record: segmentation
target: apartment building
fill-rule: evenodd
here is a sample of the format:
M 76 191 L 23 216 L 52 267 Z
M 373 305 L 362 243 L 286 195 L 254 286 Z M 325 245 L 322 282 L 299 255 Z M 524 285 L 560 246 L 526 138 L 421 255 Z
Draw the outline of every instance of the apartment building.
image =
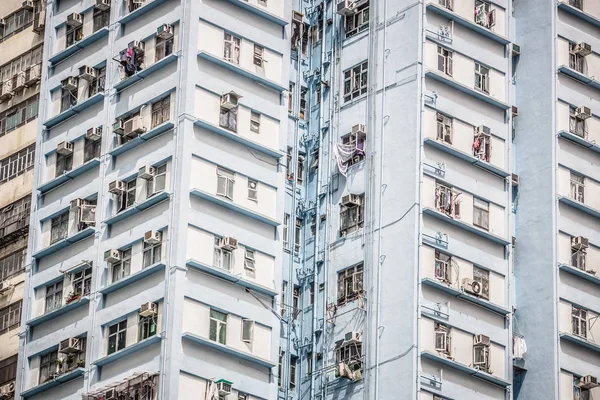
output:
M 13 399 L 15 394 L 19 338 L 27 265 L 27 250 L 37 123 L 45 19 L 42 1 L 5 0 L 0 5 L 0 197 L 0 399 Z

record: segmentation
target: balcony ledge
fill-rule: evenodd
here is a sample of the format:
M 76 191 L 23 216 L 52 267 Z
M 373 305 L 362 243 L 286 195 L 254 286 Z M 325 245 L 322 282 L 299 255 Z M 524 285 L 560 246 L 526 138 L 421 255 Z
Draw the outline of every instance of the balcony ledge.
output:
M 43 125 L 48 129 L 50 129 L 72 117 L 104 99 L 104 94 L 105 93 L 101 92 L 94 95 L 83 101 L 83 102 L 72 107 L 47 120 Z
M 42 194 L 44 194 L 72 180 L 78 176 L 100 165 L 100 158 L 95 158 L 67 172 L 62 175 L 55 178 L 43 184 L 38 187 L 38 191 Z
M 276 91 L 281 92 L 288 90 L 289 89 L 285 88 L 278 83 L 265 78 L 259 76 L 252 72 L 212 54 L 202 50 L 198 53 L 198 57 L 214 63 L 229 70 L 233 72 L 241 75 L 254 81 L 259 84 Z
M 447 285 L 443 283 L 433 279 L 429 278 L 423 278 L 421 281 L 423 285 L 426 285 L 443 291 L 462 300 L 475 304 L 494 312 L 504 316 L 509 315 L 511 311 L 501 306 L 495 304 L 488 301 L 469 294 L 461 290 Z
M 423 213 L 429 215 L 458 227 L 465 229 L 465 230 L 496 243 L 504 245 L 509 245 L 511 242 L 504 238 L 496 235 L 489 232 L 466 223 L 460 220 L 452 218 L 434 209 L 426 206 L 423 210 Z
M 122 80 L 114 85 L 114 87 L 117 91 L 121 91 L 132 85 L 137 82 L 144 79 L 153 73 L 165 67 L 175 61 L 178 57 L 177 53 L 172 53 L 142 70 L 133 75 Z
M 81 297 L 79 300 L 64 305 L 59 308 L 50 311 L 46 313 L 32 319 L 25 324 L 30 327 L 34 327 L 53 319 L 63 315 L 75 309 L 88 304 L 90 301 L 90 295 Z
M 586 21 L 587 22 L 599 28 L 600 28 L 600 18 L 594 16 L 568 4 L 568 2 L 562 1 L 558 1 L 558 8 Z
M 96 231 L 95 227 L 91 226 L 82 230 L 71 236 L 61 240 L 33 254 L 32 257 L 38 260 L 54 253 L 77 242 L 82 240 L 93 235 Z
M 267 368 L 271 368 L 275 367 L 275 363 L 269 360 L 264 359 L 244 352 L 233 348 L 229 346 L 218 343 L 189 332 L 183 332 L 182 338 L 198 344 L 206 346 L 218 351 L 237 357 L 261 366 Z
M 234 275 L 230 272 L 221 268 L 210 266 L 193 259 L 189 259 L 185 262 L 187 266 L 201 271 L 249 289 L 274 298 L 278 293 L 273 289 L 256 283 L 244 278 L 239 277 L 238 275 Z
M 137 214 L 153 206 L 158 204 L 163 201 L 168 199 L 171 195 L 167 192 L 162 192 L 146 199 L 140 203 L 137 203 L 126 209 L 118 213 L 104 221 L 104 225 L 105 224 L 110 226 L 127 218 Z
M 449 367 L 455 368 L 457 370 L 488 382 L 505 388 L 509 387 L 511 383 L 503 379 L 469 366 L 444 357 L 438 355 L 428 351 L 421 351 L 421 357 L 443 364 Z
M 573 266 L 565 264 L 559 264 L 559 269 L 563 271 L 574 275 L 600 286 L 600 276 L 594 275 L 590 273 Z
M 426 71 L 425 75 L 428 77 L 440 82 L 448 85 L 455 89 L 485 102 L 503 110 L 507 110 L 512 107 L 506 103 L 499 100 L 483 92 L 476 90 L 461 83 L 437 71 L 431 69 Z
M 560 332 L 560 338 L 575 344 L 580 345 L 590 350 L 600 353 L 600 344 L 595 343 L 573 334 L 564 332 Z
M 168 0 L 154 0 L 150 2 L 146 2 L 143 6 L 132 12 L 130 12 L 117 21 L 120 24 L 124 26 L 125 25 L 133 20 L 138 18 L 167 1 Z
M 160 125 L 159 125 L 145 133 L 140 135 L 124 144 L 117 146 L 107 153 L 114 157 L 115 157 L 142 144 L 142 143 L 160 135 L 174 128 L 174 122 L 166 122 Z
M 592 77 L 590 77 L 566 66 L 567 65 L 562 65 L 558 67 L 558 72 L 559 72 L 568 76 L 582 83 L 590 86 L 596 89 L 600 89 L 600 81 L 599 81 Z
M 263 145 L 241 136 L 233 132 L 215 125 L 206 121 L 198 119 L 193 123 L 198 127 L 206 129 L 212 132 L 239 143 L 247 146 L 267 155 L 277 159 L 281 159 L 283 157 L 283 153 L 273 149 L 267 147 Z
M 52 380 L 39 385 L 20 393 L 20 396 L 25 399 L 29 398 L 70 381 L 78 378 L 84 375 L 86 369 L 82 368 L 78 368 L 59 376 Z
M 156 272 L 165 268 L 167 264 L 160 262 L 149 266 L 141 270 L 122 279 L 112 283 L 111 284 L 99 289 L 98 292 L 104 295 L 114 292 L 124 287 L 132 284 L 146 277 L 151 275 Z
M 427 5 L 427 10 L 431 11 L 445 18 L 452 20 L 456 23 L 480 34 L 503 45 L 509 44 L 510 42 L 507 38 L 469 20 L 459 15 L 452 11 L 430 1 Z
M 559 136 L 591 150 L 595 152 L 600 153 L 600 146 L 594 141 L 590 141 L 577 135 L 567 131 L 559 131 Z
M 60 51 L 53 56 L 49 57 L 48 62 L 53 66 L 55 66 L 69 57 L 74 54 L 80 51 L 86 47 L 94 43 L 109 34 L 109 27 L 104 27 L 91 34 L 74 44 Z
M 505 178 L 511 175 L 509 172 L 494 165 L 479 159 L 452 146 L 441 142 L 432 138 L 424 138 L 425 143 L 432 146 L 469 163 L 501 177 Z
M 92 364 L 98 366 L 96 367 L 101 367 L 108 364 L 118 360 L 131 354 L 146 348 L 161 341 L 162 337 L 157 334 L 155 335 L 140 341 L 125 348 L 103 357 L 92 362 Z
M 226 200 L 220 197 L 209 193 L 197 188 L 193 188 L 190 192 L 191 195 L 202 198 L 216 204 L 237 212 L 248 217 L 264 223 L 271 226 L 276 227 L 280 225 L 280 222 L 269 217 L 246 208 L 236 204 L 232 201 Z
M 595 218 L 600 218 L 600 211 L 584 203 L 575 200 L 565 196 L 558 196 L 558 200 L 562 203 L 570 206 Z

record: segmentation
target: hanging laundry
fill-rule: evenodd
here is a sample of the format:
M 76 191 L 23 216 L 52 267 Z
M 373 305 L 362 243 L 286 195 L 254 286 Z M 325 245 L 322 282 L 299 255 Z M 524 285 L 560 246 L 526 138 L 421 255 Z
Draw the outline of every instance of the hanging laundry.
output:
M 521 359 L 522 359 L 527 351 L 527 347 L 525 339 L 523 336 L 519 336 L 515 335 L 514 337 L 513 335 L 513 354 L 514 358 Z
M 346 178 L 347 171 L 349 166 L 348 163 L 352 158 L 356 154 L 357 150 L 355 145 L 349 145 L 337 143 L 334 149 L 334 154 L 338 168 L 341 174 Z

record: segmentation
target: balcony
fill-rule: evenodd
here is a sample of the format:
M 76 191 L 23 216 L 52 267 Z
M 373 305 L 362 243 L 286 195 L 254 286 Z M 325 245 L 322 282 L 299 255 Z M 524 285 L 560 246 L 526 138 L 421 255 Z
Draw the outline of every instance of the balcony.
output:
M 152 345 L 160 342 L 162 338 L 159 334 L 155 334 L 155 335 L 148 338 L 142 340 L 138 342 L 113 353 L 96 360 L 91 363 L 97 367 L 101 367 L 108 364 L 139 351 L 144 349 Z
M 558 67 L 558 72 L 559 72 L 572 78 L 578 81 L 583 84 L 588 85 L 596 89 L 600 89 L 600 81 L 596 80 L 594 77 L 590 77 L 569 67 L 570 66 L 562 65 Z
M 125 78 L 119 82 L 114 85 L 114 87 L 117 91 L 121 91 L 134 84 L 135 83 L 144 79 L 153 73 L 163 68 L 177 60 L 178 56 L 176 53 L 173 53 L 164 57 L 158 61 L 150 65 L 146 68 L 138 72 L 131 76 Z
M 600 211 L 584 203 L 575 200 L 565 196 L 558 196 L 559 202 L 570 206 L 577 209 L 582 212 L 596 218 L 600 218 Z
M 145 142 L 166 132 L 174 128 L 174 122 L 166 122 L 161 124 L 125 143 L 114 148 L 107 153 L 114 157 L 115 157 L 140 145 Z
M 126 209 L 119 212 L 113 216 L 104 221 L 104 224 L 109 225 L 109 226 L 114 224 L 139 213 L 166 200 L 170 197 L 170 194 L 166 192 L 162 192 L 150 197 L 139 203 L 134 204 L 130 207 Z
M 43 184 L 38 187 L 38 191 L 42 194 L 44 194 L 70 181 L 88 171 L 100 165 L 100 158 L 95 158 L 51 180 Z
M 585 338 L 570 333 L 562 332 L 560 334 L 560 339 L 582 346 L 589 350 L 591 350 L 597 353 L 600 353 L 600 345 Z
M 250 4 L 246 1 L 242 0 L 226 0 L 231 3 L 259 16 L 279 25 L 283 27 L 289 23 L 284 19 L 279 17 L 267 11 L 255 6 Z
M 600 28 L 600 18 L 593 15 L 585 12 L 577 8 L 570 5 L 568 1 L 559 1 L 557 5 L 559 9 L 584 20 L 585 21 L 599 28 Z
M 114 292 L 124 287 L 132 284 L 141 280 L 146 277 L 151 275 L 165 268 L 167 264 L 160 262 L 149 266 L 137 272 L 101 288 L 97 291 L 101 293 L 101 294 L 106 295 Z
M 52 244 L 45 248 L 38 251 L 32 255 L 33 258 L 39 261 L 39 260 L 75 243 L 94 235 L 96 231 L 94 226 L 90 226 L 70 236 L 60 240 Z
M 159 6 L 168 0 L 150 0 L 152 1 L 147 1 L 144 5 L 133 11 L 127 14 L 117 21 L 117 22 L 123 26 L 132 21 L 139 18 L 143 15 Z
M 559 268 L 560 270 L 571 274 L 579 277 L 583 279 L 587 280 L 592 283 L 600 286 L 600 276 L 585 271 L 573 266 L 565 264 L 559 264 Z
M 425 207 L 423 210 L 423 214 L 431 216 L 448 223 L 461 228 L 469 232 L 496 243 L 503 245 L 507 245 L 512 244 L 508 240 L 502 237 L 496 235 L 489 232 L 466 223 L 458 219 L 452 218 L 441 212 L 429 207 Z
M 582 137 L 571 132 L 563 130 L 559 132 L 559 136 L 565 139 L 573 142 L 579 145 L 589 149 L 597 153 L 600 153 L 600 146 L 595 142 L 590 141 Z
M 72 370 L 56 377 L 53 379 L 34 387 L 24 391 L 20 393 L 21 397 L 25 399 L 29 398 L 41 393 L 68 382 L 74 380 L 83 376 L 85 372 L 85 368 L 80 367 Z
M 53 67 L 74 54 L 80 51 L 101 39 L 109 34 L 109 29 L 110 28 L 106 27 L 101 28 L 72 45 L 60 51 L 53 56 L 49 57 L 48 61 Z
M 421 351 L 421 357 L 437 362 L 444 365 L 455 369 L 466 374 L 473 376 L 482 380 L 501 387 L 505 388 L 509 387 L 511 383 L 503 379 L 464 364 L 455 361 L 448 358 L 437 355 L 428 351 Z
M 49 119 L 44 122 L 44 126 L 48 129 L 50 129 L 83 111 L 95 104 L 102 101 L 104 98 L 104 92 L 99 92 L 80 103 L 71 107 L 68 109 Z
M 72 301 L 60 307 L 47 312 L 46 313 L 32 319 L 25 324 L 30 327 L 34 327 L 56 318 L 65 314 L 77 308 L 87 305 L 90 301 L 90 296 L 86 295 L 81 297 L 77 300 Z

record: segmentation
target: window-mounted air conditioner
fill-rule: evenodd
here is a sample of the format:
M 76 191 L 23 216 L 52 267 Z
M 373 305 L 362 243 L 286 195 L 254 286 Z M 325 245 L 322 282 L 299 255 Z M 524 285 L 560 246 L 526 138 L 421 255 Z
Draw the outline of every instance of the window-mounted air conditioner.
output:
M 22 3 L 22 8 L 29 11 L 33 10 L 34 7 L 33 0 L 24 0 Z
M 366 128 L 364 124 L 357 124 L 352 127 L 352 134 L 358 137 L 365 136 L 366 134 Z
M 104 256 L 104 261 L 106 261 L 110 263 L 116 263 L 122 260 L 121 259 L 120 251 L 115 249 L 110 249 L 105 251 Z
M 591 109 L 587 107 L 583 106 L 579 107 L 575 110 L 575 116 L 580 119 L 583 120 L 590 118 L 592 115 Z
M 88 66 L 83 66 L 79 68 L 79 78 L 85 80 L 89 82 L 96 78 L 96 69 L 92 67 Z
M 337 2 L 337 7 L 336 9 L 338 14 L 346 16 L 351 15 L 355 13 L 356 5 L 355 1 L 351 0 L 341 0 Z
M 29 75 L 26 80 L 26 85 L 29 85 L 33 83 L 37 83 L 41 78 L 41 64 L 37 64 L 32 66 L 31 67 L 29 71 Z
M 591 375 L 581 376 L 579 383 L 579 387 L 583 389 L 592 389 L 599 386 L 598 383 L 598 378 L 594 376 Z
M 592 52 L 592 48 L 590 44 L 583 42 L 576 45 L 574 50 L 575 54 L 577 54 L 584 57 L 591 54 Z
M 95 219 L 96 205 L 94 204 L 82 204 L 80 208 L 80 211 L 78 215 L 78 222 L 83 224 L 94 225 L 95 225 Z
M 68 25 L 72 27 L 77 27 L 81 26 L 83 22 L 83 18 L 81 14 L 75 13 L 73 13 L 67 16 L 67 25 Z
M 114 400 L 118 399 L 119 395 L 119 393 L 116 389 L 112 388 L 113 389 L 108 389 L 108 390 L 104 392 L 104 400 Z
M 350 194 L 343 196 L 341 201 L 341 205 L 346 206 L 359 206 L 363 203 L 362 202 L 360 195 L 354 194 Z
M 84 204 L 84 200 L 79 198 L 71 200 L 70 205 L 70 210 L 73 211 L 74 211 L 78 209 Z
M 16 85 L 14 86 L 14 90 L 18 90 L 24 88 L 26 85 L 26 80 L 25 71 L 22 71 L 16 74 Z
M 218 391 L 220 396 L 226 396 L 232 393 L 232 383 L 228 381 L 221 379 L 216 382 L 217 388 Z
M 303 24 L 304 18 L 304 14 L 297 11 L 293 11 L 292 16 L 292 22 Z
M 13 95 L 13 90 L 12 79 L 8 79 L 10 80 L 5 81 L 1 86 L 0 100 L 5 100 L 11 98 Z
M 138 172 L 138 176 L 139 178 L 148 180 L 153 178 L 155 174 L 155 169 L 153 166 L 147 165 L 142 167 L 141 167 Z
M 586 238 L 581 236 L 577 236 L 572 238 L 571 243 L 572 248 L 580 250 L 582 249 L 586 249 L 589 245 L 589 240 Z
M 102 126 L 98 126 L 100 127 L 94 127 L 90 128 L 86 131 L 86 135 L 85 138 L 92 141 L 96 141 L 101 139 L 102 135 Z
M 146 132 L 146 129 L 143 125 L 142 116 L 138 115 L 124 122 L 123 131 L 125 136 L 130 137 L 134 137 L 138 135 Z
M 159 26 L 157 30 L 157 37 L 166 40 L 172 38 L 174 34 L 173 31 L 173 27 L 169 24 L 164 24 L 160 26 Z
M 117 195 L 122 194 L 125 189 L 125 182 L 123 181 L 117 180 L 109 183 L 109 192 L 113 194 Z
M 156 303 L 152 302 L 148 302 L 141 305 L 139 313 L 139 316 L 144 317 L 156 316 L 158 313 L 158 306 Z
M 5 398 L 3 397 L 9 398 L 14 394 L 15 390 L 15 382 L 12 382 L 5 385 L 1 386 L 0 387 L 0 398 Z
M 513 118 L 518 116 L 519 115 L 518 108 L 517 106 L 511 106 L 512 116 Z
M 346 332 L 344 339 L 345 342 L 361 342 L 362 340 L 362 333 L 356 331 Z
M 114 133 L 120 135 L 122 135 L 124 131 L 124 122 L 122 119 L 118 119 L 113 123 L 112 128 Z
M 96 0 L 96 8 L 98 8 L 100 10 L 105 11 L 109 9 L 110 9 L 111 1 L 112 0 Z
M 511 46 L 512 54 L 513 56 L 517 56 L 521 55 L 521 50 L 520 46 L 514 43 L 512 43 Z
M 69 155 L 73 153 L 73 143 L 64 141 L 59 143 L 56 150 L 58 154 L 65 155 Z
M 516 174 L 512 173 L 511 176 L 511 182 L 512 186 L 518 186 L 519 184 L 519 176 Z
M 78 79 L 75 77 L 67 77 L 67 78 L 60 82 L 63 89 L 70 91 L 76 91 L 78 88 Z
M 490 135 L 491 133 L 491 131 L 489 127 L 481 125 L 482 126 L 478 126 L 476 129 L 477 134 L 482 135 Z
M 60 342 L 58 352 L 60 353 L 67 354 L 79 352 L 81 349 L 81 342 L 79 338 L 70 338 Z
M 482 292 L 482 285 L 478 282 L 470 278 L 464 278 L 462 281 L 462 289 L 469 293 L 476 295 L 480 295 Z
M 9 285 L 9 283 L 5 281 L 0 281 L 0 295 L 4 294 L 6 292 L 10 289 L 11 285 Z
M 135 40 L 136 41 L 133 41 L 128 44 L 128 48 L 130 48 L 137 52 L 137 53 L 144 52 L 144 47 L 145 49 L 144 42 Z
M 219 246 L 220 248 L 228 251 L 232 251 L 238 248 L 238 243 L 237 239 L 230 237 L 222 237 L 219 242 Z
M 34 16 L 34 20 L 33 31 L 39 34 L 43 33 L 45 29 L 45 23 L 46 11 L 42 9 L 39 13 Z
M 240 96 L 239 96 L 234 92 L 233 91 L 223 95 L 221 98 L 221 107 L 222 107 L 229 110 L 234 108 L 238 106 L 238 101 Z
M 480 345 L 489 346 L 490 344 L 490 339 L 488 336 L 481 334 L 479 334 L 474 336 L 474 344 L 475 346 Z
M 145 232 L 144 237 L 144 243 L 150 244 L 152 245 L 161 243 L 162 239 L 162 231 L 152 230 L 150 231 Z

